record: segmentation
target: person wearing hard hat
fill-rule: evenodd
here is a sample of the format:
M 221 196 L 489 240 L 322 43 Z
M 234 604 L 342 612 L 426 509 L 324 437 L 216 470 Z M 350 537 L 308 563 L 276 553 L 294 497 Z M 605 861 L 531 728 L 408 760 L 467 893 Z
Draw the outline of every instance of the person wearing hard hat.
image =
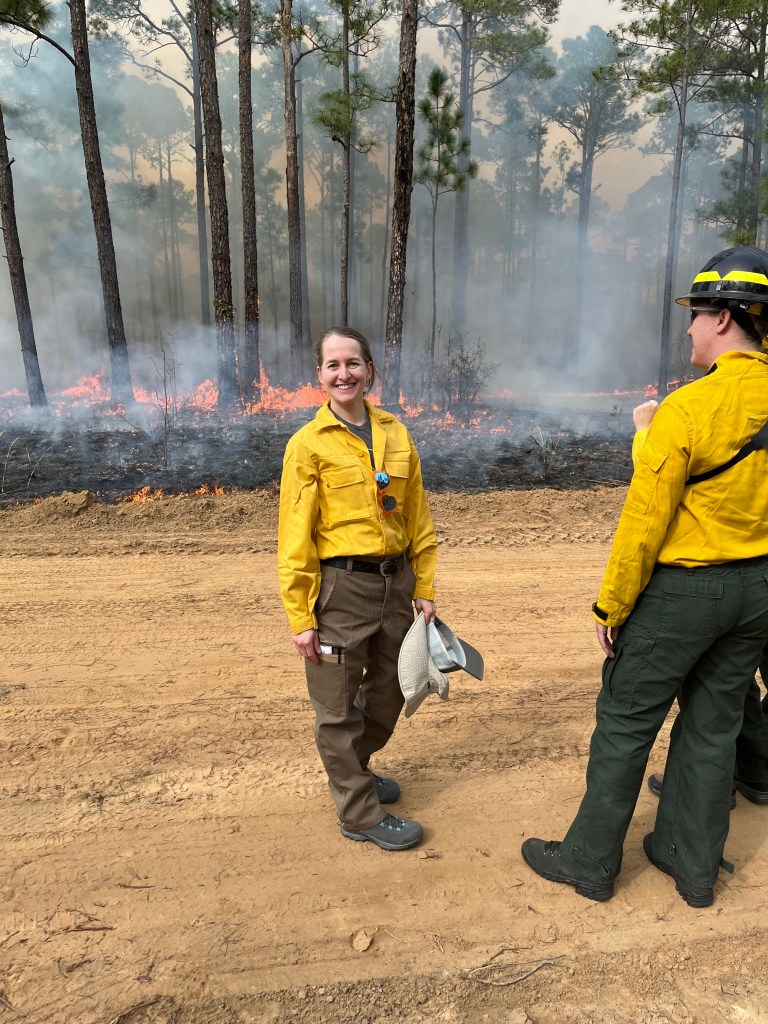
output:
M 754 804 L 768 805 L 768 782 L 751 778 L 753 773 L 764 776 L 768 754 L 768 722 L 765 717 L 768 710 L 768 694 L 761 700 L 759 687 L 754 679 L 749 688 L 745 701 L 743 725 L 736 741 L 736 760 L 731 808 L 736 806 L 736 790 Z M 638 453 L 647 436 L 648 429 L 659 406 L 655 400 L 649 400 L 633 409 L 633 422 L 636 429 L 632 449 L 633 464 L 637 463 Z M 758 670 L 764 685 L 768 688 L 768 644 L 761 653 Z M 648 787 L 656 796 L 660 796 L 663 783 L 663 773 L 654 773 L 648 777 Z
M 281 596 L 291 626 L 295 648 L 304 659 L 309 696 L 315 712 L 315 740 L 325 769 L 343 837 L 395 851 L 409 849 L 423 838 L 421 823 L 386 813 L 384 806 L 400 798 L 400 784 L 373 772 L 368 762 L 390 739 L 404 702 L 397 673 L 400 647 L 414 620 L 414 607 L 429 623 L 435 619 L 434 586 L 438 543 L 423 487 L 419 456 L 409 432 L 396 417 L 364 400 L 377 375 L 368 340 L 349 326 L 326 330 L 315 349 L 318 381 L 329 397 L 316 416 L 290 439 L 285 452 L 280 493 L 278 559 Z
M 642 784 L 651 747 L 676 697 L 680 708 L 672 732 L 655 826 L 642 842 L 651 864 L 674 879 L 678 893 L 692 907 L 710 906 L 728 832 L 736 739 L 742 724 L 745 701 L 761 651 L 768 640 L 768 360 L 768 252 L 740 245 L 715 255 L 698 274 L 689 293 L 676 301 L 690 309 L 691 363 L 707 374 L 663 399 L 640 450 L 594 610 L 598 642 L 606 656 L 587 768 L 587 789 L 576 816 L 562 842 L 528 838 L 521 849 L 525 861 L 540 877 L 574 886 L 578 894 L 599 901 L 611 899 L 622 862 L 623 844 Z M 756 780 L 768 783 L 768 769 Z

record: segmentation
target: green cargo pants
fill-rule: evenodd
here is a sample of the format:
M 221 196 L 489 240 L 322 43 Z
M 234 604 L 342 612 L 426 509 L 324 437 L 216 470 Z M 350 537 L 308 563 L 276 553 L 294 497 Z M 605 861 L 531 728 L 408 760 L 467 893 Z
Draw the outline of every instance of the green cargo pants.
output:
M 760 558 L 694 568 L 658 566 L 619 635 L 614 658 L 605 660 L 587 771 L 587 792 L 560 849 L 565 858 L 585 879 L 611 881 L 620 871 L 624 840 L 643 781 L 650 749 L 676 697 L 681 707 L 672 732 L 653 838 L 654 855 L 674 868 L 680 879 L 698 887 L 714 885 L 728 832 L 736 740 L 743 723 L 745 702 L 761 652 L 768 639 L 768 555 Z
M 739 777 L 752 782 L 768 783 L 768 695 L 761 700 L 760 687 L 755 683 L 749 689 L 745 703 L 743 727 L 736 741 L 736 773 Z M 768 647 L 763 650 L 759 665 L 759 671 L 764 686 L 768 687 Z

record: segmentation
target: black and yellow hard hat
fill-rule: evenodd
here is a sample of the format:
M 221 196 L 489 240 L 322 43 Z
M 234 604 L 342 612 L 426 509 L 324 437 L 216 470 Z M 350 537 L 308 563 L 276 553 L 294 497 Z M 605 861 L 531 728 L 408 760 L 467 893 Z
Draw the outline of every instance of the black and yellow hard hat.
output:
M 686 306 L 703 301 L 727 307 L 735 307 L 753 316 L 762 317 L 768 310 L 768 253 L 758 248 L 745 246 L 738 246 L 722 251 L 710 259 L 695 278 L 690 293 L 675 300 L 678 304 Z

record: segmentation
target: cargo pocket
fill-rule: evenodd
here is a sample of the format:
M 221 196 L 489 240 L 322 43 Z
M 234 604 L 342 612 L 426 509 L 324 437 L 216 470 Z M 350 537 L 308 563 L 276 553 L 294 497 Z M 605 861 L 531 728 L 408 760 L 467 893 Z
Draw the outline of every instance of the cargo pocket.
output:
M 308 692 L 311 700 L 324 708 L 333 715 L 339 717 L 345 717 L 348 712 L 347 681 L 346 663 L 342 657 L 342 661 L 333 661 L 321 660 L 318 665 L 307 659 L 305 663 Z
M 688 574 L 683 570 L 661 570 L 658 576 L 661 585 L 662 601 L 658 630 L 659 636 L 676 637 L 713 637 L 716 630 L 724 587 L 722 578 L 705 575 Z
M 623 631 L 617 643 L 615 657 L 604 662 L 602 675 L 603 689 L 606 696 L 614 703 L 628 709 L 632 708 L 635 689 L 646 659 L 653 649 L 655 642 L 653 638 Z

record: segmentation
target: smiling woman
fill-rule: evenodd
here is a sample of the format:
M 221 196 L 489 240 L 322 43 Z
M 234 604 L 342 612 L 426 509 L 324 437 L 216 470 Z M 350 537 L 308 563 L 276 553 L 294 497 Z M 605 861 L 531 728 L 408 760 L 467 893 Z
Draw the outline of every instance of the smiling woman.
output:
M 309 695 L 315 712 L 315 738 L 327 775 L 343 836 L 358 841 L 370 841 L 387 850 L 405 850 L 422 840 L 421 824 L 386 814 L 381 805 L 396 801 L 401 793 L 397 782 L 372 773 L 368 761 L 390 739 L 404 702 L 396 665 L 402 640 L 413 622 L 413 606 L 432 621 L 437 542 L 422 483 L 420 460 L 409 431 L 391 414 L 364 400 L 377 375 L 367 338 L 351 327 L 337 327 L 325 332 L 315 348 L 319 383 L 329 398 L 313 419 L 293 436 L 286 447 L 281 485 L 278 556 L 281 596 L 292 628 L 294 645 L 304 660 Z
M 351 334 L 343 335 L 334 331 L 325 333 L 318 346 L 317 357 L 317 371 L 320 384 L 328 394 L 330 407 L 335 415 L 357 426 L 363 426 L 368 419 L 363 395 L 372 387 L 374 372 L 372 359 L 365 357 L 360 339 Z

